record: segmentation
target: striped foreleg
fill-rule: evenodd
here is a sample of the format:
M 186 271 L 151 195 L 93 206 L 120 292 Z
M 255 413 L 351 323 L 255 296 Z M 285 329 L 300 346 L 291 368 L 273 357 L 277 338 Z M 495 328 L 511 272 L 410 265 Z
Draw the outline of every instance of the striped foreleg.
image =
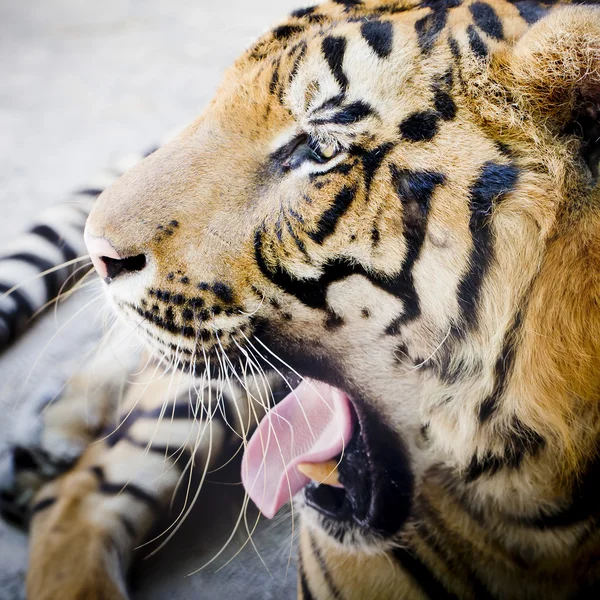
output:
M 134 549 L 145 540 L 152 526 L 171 500 L 193 456 L 193 464 L 204 472 L 223 461 L 226 447 L 236 449 L 254 418 L 246 392 L 236 386 L 214 384 L 201 386 L 185 377 L 175 387 L 169 377 L 157 378 L 149 368 L 146 380 L 132 386 L 121 425 L 106 432 L 102 440 L 91 445 L 72 471 L 47 485 L 38 495 L 32 509 L 30 569 L 27 584 L 29 597 L 39 600 L 55 600 L 67 598 L 106 599 L 126 598 L 125 577 Z

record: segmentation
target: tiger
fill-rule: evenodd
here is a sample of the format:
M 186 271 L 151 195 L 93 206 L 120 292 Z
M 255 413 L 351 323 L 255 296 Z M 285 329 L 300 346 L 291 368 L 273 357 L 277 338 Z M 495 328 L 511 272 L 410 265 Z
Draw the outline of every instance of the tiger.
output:
M 96 198 L 84 231 L 88 253 L 123 328 L 130 325 L 149 351 L 182 375 L 174 390 L 165 391 L 152 358 L 136 373 L 143 385 L 131 388 L 124 425 L 90 445 L 64 474 L 41 484 L 29 501 L 31 548 L 27 587 L 31 599 L 127 598 L 126 574 L 134 547 L 144 539 L 176 486 L 181 466 L 174 449 L 194 455 L 205 473 L 231 435 L 243 450 L 241 476 L 247 495 L 267 518 L 273 518 L 291 498 L 299 518 L 298 599 L 595 599 L 600 592 L 597 474 L 599 461 L 600 304 L 600 8 L 593 2 L 521 0 L 334 0 L 299 10 L 252 45 L 227 72 L 210 106 L 174 139 L 142 160 Z M 105 361 L 105 385 L 94 400 L 100 413 L 114 402 L 114 364 Z M 65 390 L 67 420 L 75 413 L 88 375 L 84 373 Z

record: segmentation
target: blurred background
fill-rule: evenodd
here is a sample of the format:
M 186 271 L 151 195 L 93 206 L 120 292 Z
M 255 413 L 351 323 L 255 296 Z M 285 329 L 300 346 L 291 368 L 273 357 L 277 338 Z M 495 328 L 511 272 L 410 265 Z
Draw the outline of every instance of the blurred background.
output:
M 0 0 L 0 227 L 0 243 L 18 234 L 43 208 L 69 199 L 69 193 L 90 183 L 94 175 L 124 155 L 152 147 L 168 133 L 193 118 L 210 99 L 226 66 L 259 35 L 304 1 L 300 0 L 102 0 Z M 229 534 L 242 500 L 238 489 L 212 483 L 181 533 L 156 555 L 146 561 L 147 549 L 140 550 L 132 578 L 134 600 L 221 598 L 295 598 L 295 567 L 288 568 L 291 526 L 285 516 L 274 524 L 264 524 L 254 539 L 269 571 L 249 544 L 234 561 L 219 572 L 214 564 L 193 577 L 186 577 L 212 556 Z M 91 297 L 82 291 L 63 305 L 56 317 L 51 314 L 39 320 L 29 333 L 0 358 L 0 462 L 20 411 L 40 393 L 49 377 L 65 377 L 76 365 L 83 348 L 97 340 L 101 330 L 98 302 L 86 309 Z M 27 539 L 22 532 L 0 521 L 0 600 L 24 599 L 23 581 L 27 559 Z M 223 561 L 221 565 L 242 545 L 246 537 L 241 534 Z

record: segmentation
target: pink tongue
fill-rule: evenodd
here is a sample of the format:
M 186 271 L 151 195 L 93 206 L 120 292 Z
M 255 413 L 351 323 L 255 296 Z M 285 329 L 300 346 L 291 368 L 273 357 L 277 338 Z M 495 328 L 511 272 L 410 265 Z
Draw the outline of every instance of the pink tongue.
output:
M 320 463 L 333 459 L 343 451 L 352 434 L 353 418 L 348 397 L 338 389 L 317 381 L 303 381 L 294 391 L 289 394 L 263 418 L 249 442 L 242 461 L 242 482 L 249 496 L 267 518 L 273 518 L 277 511 L 311 480 L 297 470 L 297 465 L 303 463 Z

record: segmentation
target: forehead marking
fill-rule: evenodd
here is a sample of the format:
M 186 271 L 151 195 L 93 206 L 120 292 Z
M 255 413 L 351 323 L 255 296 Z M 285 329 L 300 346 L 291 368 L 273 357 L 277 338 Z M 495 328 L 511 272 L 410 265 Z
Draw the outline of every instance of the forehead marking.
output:
M 305 56 L 308 46 L 306 41 L 302 40 L 292 48 L 290 52 L 290 56 L 295 56 L 293 66 L 289 76 L 289 80 L 288 83 L 291 83 L 298 71 L 301 63 Z
M 393 45 L 394 33 L 392 24 L 388 21 L 368 21 L 362 24 L 361 29 L 362 36 L 379 58 L 387 58 L 391 53 Z
M 278 27 L 273 30 L 273 37 L 277 40 L 281 41 L 286 40 L 303 32 L 305 28 L 301 25 L 283 25 Z
M 472 51 L 477 57 L 482 58 L 486 58 L 488 55 L 488 48 L 487 46 L 473 25 L 469 25 L 467 29 L 467 33 L 470 47 Z
M 435 10 L 430 13 L 416 22 L 415 27 L 420 48 L 424 54 L 428 54 L 437 40 L 445 25 L 447 20 L 447 11 L 444 9 L 440 10 Z
M 548 9 L 540 5 L 533 0 L 523 0 L 521 1 L 514 2 L 515 7 L 517 8 L 521 17 L 530 25 L 535 23 L 548 14 Z
M 406 118 L 399 126 L 400 132 L 404 138 L 412 142 L 425 141 L 431 140 L 436 134 L 438 130 L 438 124 L 439 116 L 437 112 L 432 110 L 414 112 Z
M 357 101 L 343 107 L 328 118 L 319 118 L 311 120 L 311 125 L 323 125 L 327 124 L 344 125 L 351 125 L 372 116 L 377 116 L 376 112 L 368 103 L 361 101 Z
M 473 17 L 475 23 L 484 33 L 497 40 L 502 40 L 504 36 L 503 26 L 502 22 L 491 5 L 484 2 L 476 2 L 468 7 Z
M 415 25 L 415 30 L 417 34 L 419 45 L 423 54 L 429 54 L 444 28 L 447 22 L 448 11 L 461 5 L 462 0 L 423 0 L 420 7 L 424 8 L 427 7 L 431 9 L 431 12 L 417 21 Z
M 347 10 L 354 6 L 357 6 L 363 4 L 361 0 L 333 0 L 334 3 L 348 7 L 347 8 Z
M 282 59 L 278 58 L 274 65 L 273 72 L 269 86 L 270 95 L 274 95 L 277 91 L 279 83 L 279 72 L 281 60 Z
M 343 62 L 346 50 L 347 43 L 345 38 L 332 36 L 327 36 L 322 43 L 322 50 L 335 79 L 345 94 L 348 86 L 348 79 L 343 70 Z
M 312 6 L 310 7 L 302 8 L 294 11 L 290 14 L 294 18 L 303 18 L 314 13 L 317 8 L 317 6 Z

